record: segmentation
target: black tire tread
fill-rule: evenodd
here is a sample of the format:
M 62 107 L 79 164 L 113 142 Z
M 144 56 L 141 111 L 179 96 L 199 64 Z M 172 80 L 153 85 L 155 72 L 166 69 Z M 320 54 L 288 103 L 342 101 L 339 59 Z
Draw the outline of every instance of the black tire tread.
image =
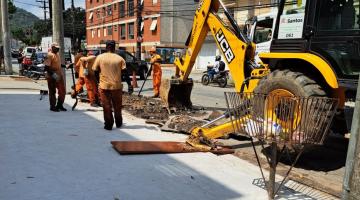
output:
M 322 87 L 314 80 L 305 74 L 300 72 L 289 70 L 291 69 L 282 69 L 284 70 L 277 69 L 279 70 L 275 70 L 265 77 L 261 79 L 258 85 L 253 92 L 258 93 L 265 93 L 263 92 L 269 90 L 269 87 L 273 86 L 273 84 L 278 84 L 283 81 L 285 81 L 291 84 L 301 90 L 297 92 L 302 94 L 301 96 L 309 97 L 314 96 L 321 97 L 325 97 L 326 93 Z

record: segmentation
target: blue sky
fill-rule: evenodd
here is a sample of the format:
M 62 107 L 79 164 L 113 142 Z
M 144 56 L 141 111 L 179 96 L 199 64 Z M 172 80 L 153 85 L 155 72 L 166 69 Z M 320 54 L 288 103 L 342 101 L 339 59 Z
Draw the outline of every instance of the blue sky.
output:
M 36 2 L 36 0 L 13 0 L 15 5 L 18 7 L 22 8 L 32 13 L 42 19 L 43 19 L 43 9 L 39 8 L 40 5 L 41 7 L 41 3 Z M 85 0 L 74 0 L 76 8 L 77 7 L 85 7 Z M 65 0 L 65 6 L 66 8 L 71 6 L 71 0 Z M 47 16 L 48 18 L 48 13 Z

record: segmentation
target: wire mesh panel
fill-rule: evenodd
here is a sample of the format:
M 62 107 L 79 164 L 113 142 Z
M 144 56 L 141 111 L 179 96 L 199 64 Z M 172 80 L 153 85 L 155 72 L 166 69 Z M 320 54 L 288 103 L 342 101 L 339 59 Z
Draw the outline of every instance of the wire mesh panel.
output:
M 338 101 L 336 99 L 319 97 L 296 97 L 273 95 L 269 95 L 250 93 L 225 92 L 225 96 L 233 127 L 236 133 L 256 138 L 263 141 L 293 146 L 305 144 L 321 144 L 325 137 L 337 108 Z

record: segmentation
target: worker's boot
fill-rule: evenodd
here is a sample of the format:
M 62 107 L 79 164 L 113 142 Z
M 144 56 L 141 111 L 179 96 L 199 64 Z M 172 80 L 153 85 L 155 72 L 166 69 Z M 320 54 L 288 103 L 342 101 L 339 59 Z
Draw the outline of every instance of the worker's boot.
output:
M 59 112 L 59 109 L 55 107 L 50 107 L 50 110 L 54 112 Z
M 131 95 L 133 92 L 134 91 L 133 86 L 129 85 L 128 88 L 128 93 Z
M 67 111 L 67 109 L 63 107 L 63 104 L 58 103 L 56 106 L 56 108 L 60 111 Z

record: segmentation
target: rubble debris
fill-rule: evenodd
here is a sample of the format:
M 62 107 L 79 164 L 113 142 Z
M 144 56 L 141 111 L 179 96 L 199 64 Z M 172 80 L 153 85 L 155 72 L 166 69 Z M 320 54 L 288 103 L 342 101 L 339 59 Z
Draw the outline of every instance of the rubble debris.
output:
M 190 134 L 193 128 L 199 126 L 200 126 L 206 123 L 206 121 L 193 118 L 193 117 L 186 115 L 177 115 L 170 119 L 166 124 L 168 128 L 175 130 L 178 132 L 186 134 Z
M 147 120 L 144 122 L 148 124 L 158 125 L 160 127 L 164 126 L 166 122 L 167 121 L 162 120 L 151 119 Z

